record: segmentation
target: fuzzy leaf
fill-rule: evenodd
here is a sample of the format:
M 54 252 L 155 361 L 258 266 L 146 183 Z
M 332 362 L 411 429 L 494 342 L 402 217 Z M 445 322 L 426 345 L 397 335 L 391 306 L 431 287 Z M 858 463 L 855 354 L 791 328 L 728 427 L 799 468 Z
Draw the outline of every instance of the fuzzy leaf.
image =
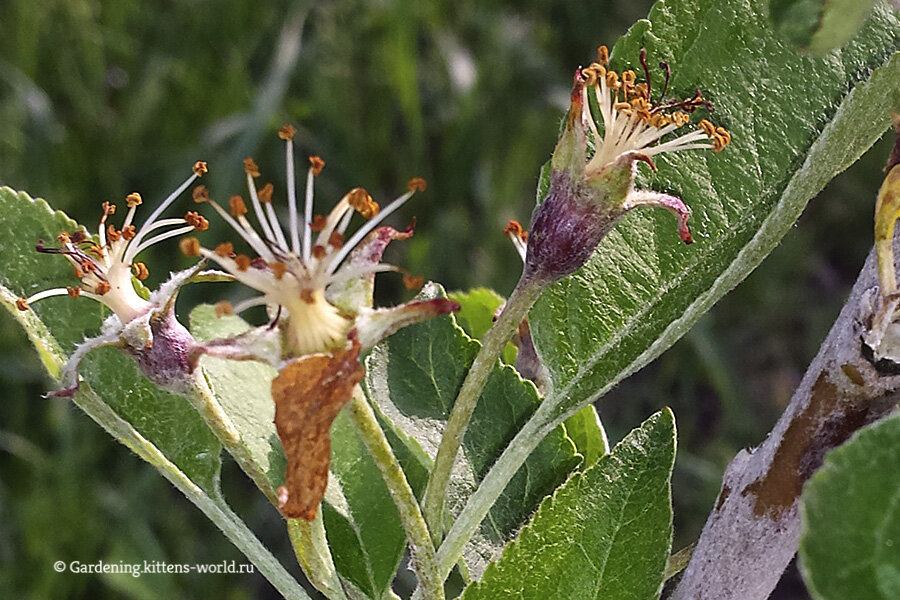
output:
M 405 550 L 405 538 L 396 509 L 377 467 L 348 419 L 340 415 L 331 428 L 331 475 L 336 479 L 329 484 L 341 492 L 327 495 L 322 513 L 337 572 L 369 598 L 381 599 L 389 587 Z M 275 405 L 271 395 L 271 383 L 277 372 L 272 367 L 259 363 L 228 360 L 204 356 L 200 362 L 211 388 L 256 462 L 264 469 L 274 489 L 284 483 L 286 463 L 283 450 L 274 426 Z M 198 340 L 204 341 L 238 334 L 247 330 L 250 326 L 238 316 L 217 317 L 213 305 L 199 305 L 190 314 L 191 331 Z
M 647 600 L 658 597 L 671 542 L 672 518 L 670 478 L 675 456 L 675 424 L 672 412 L 666 409 L 651 417 L 592 467 L 573 476 L 541 505 L 533 519 L 504 551 L 500 559 L 488 567 L 482 579 L 465 590 L 461 600 L 492 600 L 532 598 L 565 598 L 569 600 Z
M 384 418 L 405 442 L 412 445 L 411 455 L 434 457 L 446 419 L 469 366 L 478 350 L 478 343 L 470 338 L 454 321 L 451 315 L 405 328 L 378 345 L 367 358 L 367 391 Z M 485 473 L 525 421 L 531 416 L 540 400 L 533 385 L 525 381 L 509 366 L 498 366 L 489 378 L 463 441 L 462 460 L 458 460 L 451 477 L 449 504 L 451 514 L 456 514 Z M 553 490 L 581 460 L 564 429 L 560 426 L 541 443 L 503 493 L 466 553 L 467 563 L 471 573 L 477 577 L 487 562 L 530 515 L 542 498 Z M 440 286 L 431 284 L 423 290 L 423 298 L 443 295 Z
M 554 406 L 551 423 L 601 396 L 619 381 L 646 365 L 684 334 L 704 312 L 752 271 L 791 227 L 808 201 L 834 176 L 856 160 L 889 126 L 889 108 L 900 108 L 900 55 L 891 56 L 900 43 L 900 22 L 894 12 L 880 5 L 855 39 L 841 50 L 821 59 L 800 55 L 773 32 L 763 3 L 703 0 L 662 0 L 653 7 L 649 21 L 640 21 L 615 45 L 614 65 L 636 67 L 640 48 L 647 47 L 650 63 L 666 59 L 674 69 L 670 92 L 685 96 L 700 86 L 716 106 L 714 119 L 733 133 L 733 143 L 721 153 L 693 151 L 659 157 L 659 174 L 639 182 L 639 186 L 681 196 L 691 207 L 694 245 L 679 244 L 671 215 L 650 211 L 630 213 L 603 242 L 584 269 L 548 289 L 529 315 L 536 347 L 551 375 L 553 390 L 546 400 Z
M 843 45 L 855 34 L 871 12 L 878 0 L 771 0 L 769 4 L 770 15 L 777 31 L 794 44 L 815 54 L 822 54 Z
M 853 438 L 827 455 L 824 464 L 805 487 L 801 502 L 803 529 L 800 547 L 803 576 L 814 598 L 821 600 L 841 600 L 851 598 L 865 598 L 869 600 L 892 600 L 900 597 L 900 463 L 896 460 L 900 449 L 900 417 L 893 416 L 862 430 Z

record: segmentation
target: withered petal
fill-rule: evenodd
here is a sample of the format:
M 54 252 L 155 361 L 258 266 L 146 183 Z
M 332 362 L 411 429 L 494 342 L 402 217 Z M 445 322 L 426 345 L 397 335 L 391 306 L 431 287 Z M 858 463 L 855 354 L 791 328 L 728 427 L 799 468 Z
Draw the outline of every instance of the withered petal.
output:
M 273 381 L 271 388 L 276 407 L 275 422 L 277 433 L 282 442 L 287 460 L 285 485 L 278 490 L 279 508 L 286 517 L 313 520 L 327 486 L 330 461 L 330 427 L 342 408 L 351 398 L 353 389 L 363 378 L 364 370 L 359 361 L 360 345 L 354 338 L 352 348 L 330 355 L 316 354 L 294 360 L 281 369 Z

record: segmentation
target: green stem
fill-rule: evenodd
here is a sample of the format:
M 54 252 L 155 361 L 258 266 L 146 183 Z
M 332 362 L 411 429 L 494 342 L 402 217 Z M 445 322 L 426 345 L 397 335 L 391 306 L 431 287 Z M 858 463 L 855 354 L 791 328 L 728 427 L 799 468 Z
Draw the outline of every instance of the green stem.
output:
M 482 480 L 458 516 L 437 553 L 438 567 L 442 576 L 446 578 L 461 555 L 464 547 L 509 482 L 533 450 L 541 441 L 566 415 L 554 415 L 554 403 L 545 400 L 513 439 Z
M 425 599 L 430 600 L 444 600 L 443 580 L 438 571 L 434 549 L 429 531 L 416 498 L 397 459 L 394 454 L 372 408 L 366 399 L 359 385 L 354 387 L 353 396 L 349 406 L 351 415 L 362 439 L 378 467 L 394 501 L 410 545 L 411 564 L 416 574 Z
M 478 400 L 490 374 L 507 343 L 511 338 L 544 288 L 539 282 L 520 280 L 491 328 L 482 338 L 480 351 L 474 360 L 461 387 L 446 425 L 427 484 L 423 500 L 423 511 L 434 540 L 439 543 L 443 529 L 443 512 L 450 475 L 469 422 Z
M 74 402 L 111 435 L 159 471 L 215 524 L 237 548 L 242 551 L 284 598 L 294 600 L 311 600 L 295 580 L 218 495 L 209 495 L 192 481 L 158 449 L 128 423 L 122 419 L 83 382 Z
M 210 428 L 224 448 L 235 460 L 239 466 L 245 473 L 266 496 L 272 504 L 277 506 L 277 499 L 275 491 L 266 473 L 252 455 L 251 451 L 243 441 L 239 431 L 214 394 L 201 367 L 195 373 L 194 379 L 195 383 L 194 393 L 189 395 L 188 399 Z
M 337 574 L 327 542 L 321 508 L 320 507 L 314 520 L 310 522 L 299 519 L 287 519 L 287 528 L 290 540 L 298 562 L 313 585 L 328 598 L 332 600 L 348 600 Z

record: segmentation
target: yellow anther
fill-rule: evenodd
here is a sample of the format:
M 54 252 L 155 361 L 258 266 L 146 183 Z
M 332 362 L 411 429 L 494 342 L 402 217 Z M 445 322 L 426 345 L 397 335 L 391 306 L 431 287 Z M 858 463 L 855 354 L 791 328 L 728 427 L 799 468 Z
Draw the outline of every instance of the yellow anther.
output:
M 200 177 L 208 172 L 207 163 L 203 161 L 196 161 L 192 168 L 193 173 L 198 177 Z
M 120 232 L 123 238 L 127 241 L 129 241 L 135 237 L 136 233 L 136 229 L 134 225 L 126 225 Z
M 380 209 L 379 205 L 372 198 L 364 188 L 354 188 L 347 194 L 349 205 L 366 219 L 370 219 L 377 215 Z
M 193 189 L 192 194 L 192 199 L 197 203 L 204 203 L 210 201 L 210 194 L 208 190 L 205 185 L 198 185 Z
M 137 206 L 142 204 L 142 198 L 140 194 L 136 192 L 126 195 L 126 205 L 130 208 Z
M 609 52 L 607 46 L 602 45 L 597 48 L 597 54 L 598 60 L 596 61 L 602 65 L 608 64 L 609 58 Z
M 325 165 L 325 161 L 320 157 L 315 155 L 309 157 L 309 160 L 312 172 L 314 176 L 318 176 L 322 171 Z
M 219 256 L 226 258 L 231 257 L 234 253 L 234 248 L 232 243 L 228 242 L 223 242 L 216 246 L 214 252 Z
M 18 298 L 15 303 L 18 310 L 23 311 L 27 311 L 29 308 L 28 304 L 25 298 Z

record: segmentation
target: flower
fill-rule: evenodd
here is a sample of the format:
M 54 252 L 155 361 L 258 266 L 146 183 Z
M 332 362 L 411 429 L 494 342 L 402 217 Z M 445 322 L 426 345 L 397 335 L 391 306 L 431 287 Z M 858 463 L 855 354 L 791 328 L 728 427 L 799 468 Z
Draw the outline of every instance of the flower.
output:
M 255 180 L 261 175 L 253 158 L 244 159 L 244 167 L 251 206 L 259 228 L 249 221 L 247 204 L 241 196 L 231 196 L 227 210 L 211 198 L 204 185 L 193 190 L 194 201 L 210 204 L 256 254 L 254 258 L 236 253 L 232 242 L 224 242 L 212 248 L 203 247 L 195 237 L 182 240 L 182 250 L 190 256 L 201 256 L 215 262 L 236 280 L 263 294 L 223 309 L 237 314 L 253 306 L 266 305 L 274 317 L 274 327 L 266 326 L 229 340 L 213 341 L 206 348 L 207 353 L 234 358 L 257 358 L 279 366 L 289 359 L 320 353 L 332 352 L 345 346 L 350 332 L 355 331 L 362 349 L 368 348 L 399 327 L 457 309 L 456 304 L 445 299 L 409 303 L 389 309 L 371 309 L 375 273 L 401 269 L 381 262 L 382 253 L 391 240 L 409 238 L 413 227 L 401 232 L 379 224 L 419 191 L 425 191 L 426 182 L 418 177 L 410 180 L 407 191 L 383 208 L 363 188 L 355 188 L 346 193 L 327 215 L 313 214 L 313 191 L 315 177 L 324 169 L 324 161 L 316 155 L 309 158 L 303 212 L 301 216 L 297 202 L 293 148 L 294 127 L 284 126 L 278 134 L 286 143 L 288 228 L 283 227 L 272 204 L 274 188 L 270 182 L 258 189 Z M 351 234 L 351 221 L 356 212 L 367 221 Z M 406 281 L 411 284 L 415 278 L 407 277 Z
M 247 205 L 241 196 L 230 197 L 227 211 L 212 199 L 204 185 L 193 190 L 195 201 L 210 204 L 258 256 L 254 258 L 236 253 L 233 243 L 224 242 L 211 249 L 203 247 L 195 237 L 182 240 L 182 250 L 190 256 L 201 256 L 215 262 L 238 281 L 262 294 L 233 306 L 219 304 L 221 313 L 239 313 L 250 307 L 266 305 L 273 322 L 231 338 L 214 340 L 197 348 L 193 361 L 205 354 L 234 359 L 259 360 L 279 368 L 271 386 L 276 409 L 274 422 L 286 456 L 285 484 L 277 489 L 278 507 L 286 517 L 313 520 L 326 489 L 330 459 L 330 426 L 350 397 L 365 373 L 359 357 L 361 351 L 369 348 L 400 327 L 460 309 L 456 303 L 443 298 L 410 302 L 393 308 L 372 309 L 374 277 L 377 272 L 401 270 L 380 260 L 389 241 L 411 237 L 412 226 L 402 232 L 379 224 L 418 191 L 425 191 L 425 181 L 416 177 L 409 182 L 408 191 L 383 208 L 362 188 L 354 188 L 342 197 L 327 215 L 313 215 L 313 182 L 324 166 L 322 158 L 310 156 L 302 216 L 298 212 L 293 151 L 294 127 L 284 126 L 278 133 L 286 144 L 288 228 L 284 229 L 272 204 L 273 184 L 256 187 L 260 171 L 251 157 L 244 161 L 249 198 L 259 229 L 249 221 Z M 356 212 L 367 221 L 352 233 L 349 225 Z M 418 284 L 414 277 L 406 276 L 405 284 Z
M 205 162 L 196 162 L 190 177 L 164 200 L 138 230 L 133 224 L 137 208 L 143 201 L 138 192 L 130 193 L 125 200 L 128 209 L 121 230 L 106 222 L 116 211 L 116 205 L 104 201 L 97 235 L 91 236 L 86 231 L 62 232 L 56 237 L 60 247 L 49 247 L 40 239 L 35 249 L 41 253 L 63 255 L 73 266 L 75 275 L 80 281 L 79 285 L 49 289 L 16 301 L 19 310 L 28 310 L 33 303 L 54 296 L 86 297 L 98 301 L 112 310 L 113 314 L 104 322 L 101 335 L 81 343 L 72 354 L 62 372 L 63 389 L 53 395 L 71 395 L 78 387 L 77 369 L 80 361 L 90 350 L 105 345 L 118 345 L 131 354 L 151 380 L 170 389 L 182 390 L 189 371 L 186 351 L 194 344 L 190 334 L 175 320 L 173 306 L 178 289 L 195 272 L 191 270 L 175 274 L 153 294 L 138 292 L 139 282 L 150 276 L 146 264 L 134 261 L 139 253 L 156 243 L 195 230 L 204 230 L 209 226 L 207 220 L 196 212 L 189 212 L 182 218 L 160 219 L 161 214 L 198 178 L 208 171 Z
M 691 123 L 691 114 L 701 107 L 712 111 L 712 104 L 698 91 L 687 99 L 666 98 L 670 76 L 669 64 L 659 63 L 665 78 L 659 97 L 654 100 L 645 50 L 641 51 L 640 60 L 644 70 L 644 81 L 639 82 L 635 71 L 627 70 L 620 74 L 608 68 L 608 51 L 604 45 L 598 49 L 598 61 L 586 68 L 576 70 L 570 108 L 562 135 L 550 161 L 550 187 L 547 195 L 534 214 L 524 277 L 545 282 L 552 282 L 579 269 L 621 216 L 638 207 L 651 206 L 665 208 L 678 217 L 678 232 L 683 242 L 692 243 L 688 222 L 689 210 L 679 198 L 650 191 L 633 190 L 638 161 L 656 170 L 653 155 L 699 149 L 723 150 L 732 141 L 729 132 L 705 119 L 689 132 L 670 139 L 665 139 Z M 592 94 L 601 119 L 595 119 L 591 106 Z M 589 135 L 595 151 L 588 157 Z

